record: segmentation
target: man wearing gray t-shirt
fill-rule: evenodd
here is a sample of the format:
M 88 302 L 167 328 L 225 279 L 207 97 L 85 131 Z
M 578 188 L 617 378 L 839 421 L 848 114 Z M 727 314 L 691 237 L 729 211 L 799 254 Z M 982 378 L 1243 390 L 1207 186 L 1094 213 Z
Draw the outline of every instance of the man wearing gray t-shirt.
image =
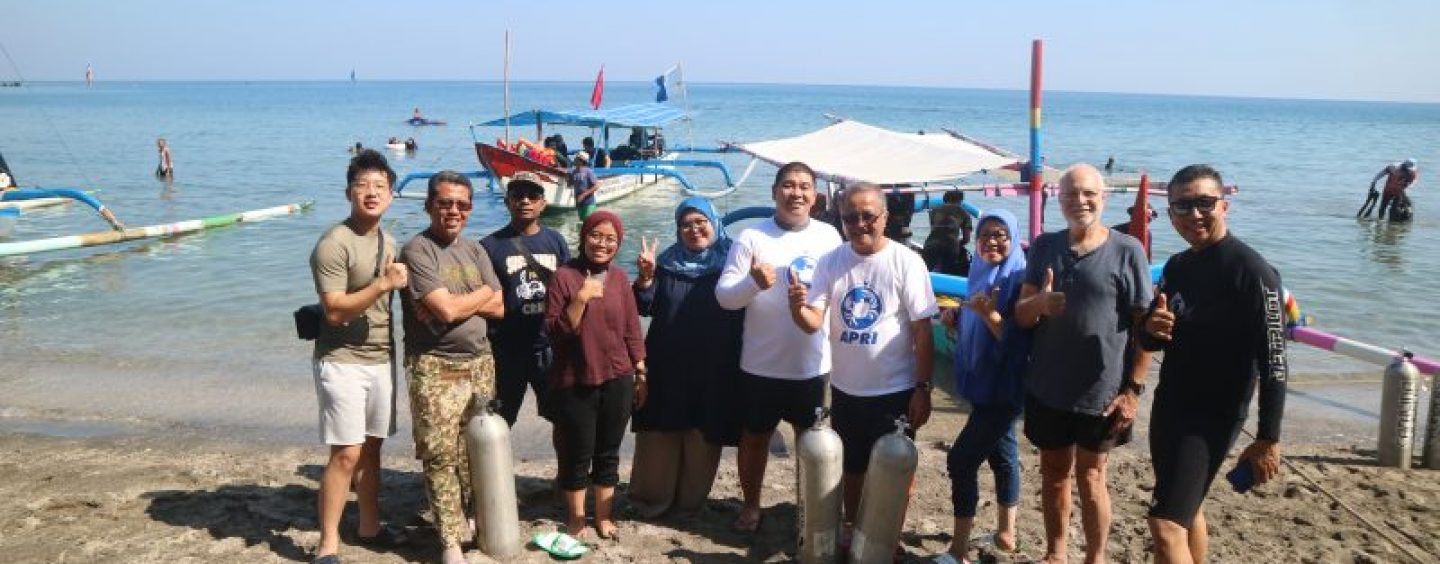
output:
M 1134 344 L 1133 333 L 1153 297 L 1144 250 L 1136 239 L 1109 229 L 1100 222 L 1106 197 L 1103 177 L 1093 166 L 1082 164 L 1069 168 L 1060 179 L 1060 206 L 1069 228 L 1037 238 L 1030 249 L 1024 285 L 1016 310 L 1018 325 L 1034 329 L 1030 366 L 1026 376 L 1025 435 L 1040 451 L 1042 507 L 1047 540 L 1046 562 L 1065 562 L 1072 472 L 1078 476 L 1087 563 L 1104 561 L 1110 518 L 1110 504 L 1106 481 L 1106 452 L 1128 442 L 1150 356 Z
M 468 178 L 449 169 L 430 177 L 425 207 L 432 223 L 403 247 L 400 260 L 409 268 L 409 285 L 401 295 L 405 319 L 406 366 L 416 452 L 424 471 L 426 491 L 444 552 L 444 564 L 464 563 L 461 544 L 474 535 L 467 527 L 464 508 L 470 493 L 470 476 L 462 429 L 477 408 L 475 397 L 495 398 L 495 365 L 487 335 L 487 320 L 504 318 L 504 306 L 499 282 L 487 253 L 478 242 L 461 236 L 472 209 L 473 188 Z

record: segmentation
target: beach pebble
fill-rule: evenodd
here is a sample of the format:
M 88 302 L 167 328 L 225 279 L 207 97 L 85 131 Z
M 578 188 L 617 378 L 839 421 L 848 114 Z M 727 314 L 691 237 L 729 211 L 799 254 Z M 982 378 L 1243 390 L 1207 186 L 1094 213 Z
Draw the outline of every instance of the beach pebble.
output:
M 1356 551 L 1354 558 L 1354 562 L 1357 564 L 1379 564 L 1382 562 L 1379 558 L 1364 551 Z
M 1313 526 L 1314 524 L 1310 519 L 1304 516 L 1296 516 L 1291 520 L 1296 524 L 1306 526 Z

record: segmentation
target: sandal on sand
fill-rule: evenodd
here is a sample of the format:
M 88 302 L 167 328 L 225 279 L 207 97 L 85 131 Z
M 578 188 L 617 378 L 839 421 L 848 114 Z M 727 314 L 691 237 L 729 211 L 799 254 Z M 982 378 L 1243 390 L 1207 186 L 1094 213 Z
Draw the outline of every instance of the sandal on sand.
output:
M 936 564 L 970 564 L 970 560 L 960 559 L 956 559 L 953 555 L 948 552 L 944 552 L 934 558 L 932 562 Z
M 532 544 L 558 559 L 567 560 L 577 559 L 589 552 L 589 548 L 586 544 L 567 534 L 557 531 L 536 534 L 531 540 Z
M 753 534 L 757 532 L 761 526 L 764 519 L 763 513 L 758 513 L 753 521 L 745 522 L 742 510 L 742 514 L 732 523 L 731 528 L 733 532 L 744 534 Z
M 375 535 L 371 536 L 358 536 L 358 540 L 359 544 L 371 547 L 386 548 L 396 548 L 404 546 L 408 544 L 410 539 L 404 529 L 388 525 L 382 525 Z
M 1023 544 L 1018 535 L 1015 538 L 1014 547 L 1008 550 L 1001 546 L 998 540 L 998 535 L 994 532 L 976 537 L 971 541 L 971 546 L 988 546 L 993 547 L 995 551 L 1004 554 L 1019 554 L 1023 549 Z
M 317 557 L 312 561 L 312 564 L 341 564 L 341 560 L 338 554 L 330 554 Z

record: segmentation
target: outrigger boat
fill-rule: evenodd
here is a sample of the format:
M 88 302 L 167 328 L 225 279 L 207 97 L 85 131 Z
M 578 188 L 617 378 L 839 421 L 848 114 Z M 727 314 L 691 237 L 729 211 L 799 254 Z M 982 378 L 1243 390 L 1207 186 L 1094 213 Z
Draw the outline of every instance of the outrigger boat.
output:
M 591 128 L 599 146 L 610 154 L 613 166 L 593 168 L 600 185 L 594 196 L 600 205 L 672 179 L 689 195 L 711 198 L 723 197 L 734 191 L 744 179 L 733 181 L 726 163 L 717 160 L 681 159 L 678 151 L 666 151 L 661 130 L 664 125 L 688 118 L 683 112 L 665 103 L 646 103 L 601 110 L 550 111 L 532 110 L 470 126 L 479 161 L 494 181 L 498 180 L 502 185 L 519 172 L 533 173 L 541 179 L 547 201 L 547 212 L 571 211 L 576 207 L 567 169 L 543 155 L 544 149 L 522 138 L 512 145 L 500 140 L 493 144 L 482 141 L 475 128 L 534 125 L 537 139 L 545 139 L 545 125 L 561 125 Z M 680 169 L 685 167 L 712 168 L 719 171 L 726 185 L 722 190 L 709 192 L 698 191 Z M 612 130 L 629 128 L 641 146 L 626 144 L 612 148 L 610 141 Z
M 144 239 L 166 237 L 244 222 L 251 222 L 279 216 L 299 213 L 311 209 L 313 201 L 297 203 L 236 213 L 217 215 L 199 219 L 133 228 L 125 228 L 108 231 L 27 241 L 0 243 L 0 257 L 111 244 Z

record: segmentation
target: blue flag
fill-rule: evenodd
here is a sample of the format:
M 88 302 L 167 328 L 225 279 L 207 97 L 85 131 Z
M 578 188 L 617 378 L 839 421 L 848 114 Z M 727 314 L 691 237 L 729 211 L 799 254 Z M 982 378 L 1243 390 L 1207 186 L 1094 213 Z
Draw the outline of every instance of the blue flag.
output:
M 668 96 L 666 86 L 666 77 L 663 73 L 655 79 L 655 83 L 658 89 L 655 101 L 658 103 L 668 101 Z

